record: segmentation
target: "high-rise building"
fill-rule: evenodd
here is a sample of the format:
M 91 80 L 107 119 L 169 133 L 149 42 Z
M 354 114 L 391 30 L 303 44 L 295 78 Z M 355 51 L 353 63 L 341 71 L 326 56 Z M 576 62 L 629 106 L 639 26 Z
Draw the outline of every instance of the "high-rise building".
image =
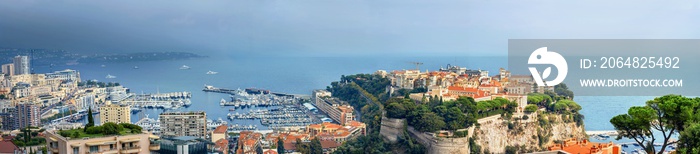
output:
M 9 64 L 5 64 L 0 67 L 2 67 L 1 70 L 2 68 L 2 73 L 8 76 L 10 76 L 14 75 L 15 71 L 13 62 Z
M 2 120 L 2 125 L 0 129 L 3 130 L 13 130 L 17 128 L 15 125 L 16 120 L 15 115 L 16 117 L 16 109 L 14 106 L 11 108 L 7 108 L 2 110 L 2 112 L 0 112 L 0 117 Z
M 41 113 L 40 108 L 41 109 L 39 104 L 29 103 L 20 103 L 16 105 L 16 107 L 15 124 L 16 128 L 14 129 L 19 129 L 31 126 L 35 126 L 36 127 L 40 126 L 40 111 Z
M 30 74 L 30 66 L 29 57 L 27 56 L 21 56 L 17 55 L 19 56 L 14 57 L 13 62 L 15 75 Z
M 99 110 L 100 112 L 100 123 L 103 124 L 108 122 L 119 123 L 131 123 L 131 118 L 130 107 L 127 105 L 108 104 L 110 105 L 101 106 Z
M 161 135 L 166 136 L 190 136 L 202 138 L 205 138 L 207 134 L 206 117 L 206 113 L 202 111 L 197 112 L 165 112 L 160 114 Z

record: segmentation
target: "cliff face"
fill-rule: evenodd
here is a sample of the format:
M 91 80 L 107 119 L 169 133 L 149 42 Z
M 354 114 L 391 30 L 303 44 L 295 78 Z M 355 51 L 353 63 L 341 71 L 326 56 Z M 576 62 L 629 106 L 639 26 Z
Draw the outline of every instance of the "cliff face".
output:
M 394 144 L 398 142 L 397 141 L 398 136 L 402 135 L 404 130 L 405 119 L 398 119 L 388 118 L 385 116 L 383 116 L 381 122 L 380 133 L 383 138 L 386 142 Z
M 441 138 L 430 135 L 430 134 L 417 131 L 409 126 L 407 129 L 410 135 L 414 138 L 421 144 L 426 147 L 426 154 L 443 154 L 447 153 L 454 154 L 470 154 L 469 143 L 469 137 L 451 138 Z M 474 129 L 469 129 L 471 133 Z
M 476 146 L 480 146 L 481 153 L 487 152 L 494 153 L 505 153 L 506 146 L 517 147 L 519 152 L 533 152 L 545 150 L 556 141 L 562 141 L 571 138 L 581 139 L 586 137 L 585 131 L 583 125 L 577 126 L 575 122 L 571 121 L 568 117 L 556 114 L 542 115 L 538 116 L 534 114 L 530 114 L 528 120 L 512 121 L 505 120 L 499 116 L 495 116 L 479 119 L 480 127 L 472 127 L 468 128 L 469 136 L 461 138 L 439 138 L 426 133 L 415 131 L 410 125 L 407 129 L 410 135 L 421 144 L 426 147 L 427 153 L 470 153 L 469 137 L 471 137 L 475 140 Z M 397 137 L 403 132 L 405 119 L 394 119 L 382 117 L 382 125 L 380 133 L 388 143 L 396 143 Z
M 506 146 L 518 147 L 520 152 L 529 152 L 545 150 L 549 146 L 555 141 L 560 141 L 572 138 L 584 138 L 586 137 L 583 125 L 577 126 L 575 122 L 565 122 L 567 117 L 563 117 L 560 115 L 553 114 L 549 115 L 541 115 L 541 117 L 529 119 L 529 121 L 506 121 L 499 117 L 495 117 L 484 121 L 480 120 L 480 127 L 476 128 L 473 136 L 477 145 L 481 146 L 482 152 L 501 153 L 505 153 Z

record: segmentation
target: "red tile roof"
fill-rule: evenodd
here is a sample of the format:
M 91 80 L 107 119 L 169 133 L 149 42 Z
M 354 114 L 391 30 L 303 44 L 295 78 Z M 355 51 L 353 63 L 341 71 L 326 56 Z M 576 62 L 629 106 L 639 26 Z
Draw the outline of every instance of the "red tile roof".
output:
M 341 144 L 341 143 L 336 142 L 334 141 L 326 140 L 324 141 L 320 141 L 323 148 L 325 149 L 332 148 L 336 148 L 342 145 Z
M 550 151 L 559 150 L 565 151 L 569 153 L 584 154 L 593 154 L 612 153 L 617 154 L 621 153 L 621 146 L 612 143 L 601 143 L 589 142 L 588 140 L 584 140 L 580 141 L 575 139 L 569 139 L 560 144 L 554 145 L 549 148 Z
M 20 150 L 15 144 L 10 141 L 0 141 L 0 153 L 14 153 L 16 149 L 17 150 Z
M 262 153 L 264 154 L 277 154 L 279 153 L 273 150 L 267 150 Z
M 219 127 L 218 125 L 214 131 L 215 134 L 225 134 L 227 131 L 227 126 L 225 125 L 220 125 Z
M 224 139 L 220 139 L 216 141 L 215 144 L 216 145 L 215 148 L 220 149 L 225 154 L 227 154 L 229 150 L 228 149 L 228 140 Z

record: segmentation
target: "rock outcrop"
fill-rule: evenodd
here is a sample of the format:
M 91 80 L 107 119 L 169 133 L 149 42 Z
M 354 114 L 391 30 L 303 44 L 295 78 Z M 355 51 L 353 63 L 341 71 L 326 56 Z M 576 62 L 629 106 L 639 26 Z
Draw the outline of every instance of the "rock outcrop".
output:
M 488 151 L 492 153 L 505 153 L 506 146 L 519 147 L 520 151 L 539 151 L 544 150 L 555 141 L 562 141 L 571 138 L 585 138 L 586 136 L 583 125 L 579 126 L 574 122 L 566 122 L 563 120 L 561 115 L 553 114 L 551 115 L 542 115 L 541 120 L 532 120 L 528 122 L 508 121 L 501 118 L 493 118 L 487 121 L 480 121 L 480 127 L 476 128 L 474 136 L 475 141 L 481 148 L 482 152 Z
M 388 118 L 384 116 L 383 115 L 381 122 L 380 134 L 387 143 L 391 143 L 392 144 L 397 143 L 398 139 L 399 136 L 403 135 L 404 128 L 406 119 L 398 119 Z
M 586 138 L 584 127 L 578 125 L 574 122 L 566 122 L 562 116 L 557 114 L 551 114 L 549 115 L 540 115 L 539 119 L 512 121 L 505 120 L 499 115 L 478 119 L 479 127 L 469 127 L 467 137 L 455 138 L 436 137 L 433 133 L 420 132 L 413 129 L 413 127 L 405 125 L 406 119 L 395 119 L 384 117 L 382 119 L 380 132 L 386 143 L 396 143 L 399 136 L 403 134 L 404 129 L 408 131 L 408 134 L 426 148 L 426 153 L 434 154 L 449 153 L 461 153 L 466 154 L 470 153 L 469 137 L 475 140 L 476 146 L 480 146 L 481 152 L 500 153 L 505 153 L 506 146 L 518 147 L 521 152 L 530 152 L 546 150 L 548 146 L 552 145 L 554 141 L 562 141 L 571 138 Z M 528 115 L 531 117 L 539 117 L 536 115 Z

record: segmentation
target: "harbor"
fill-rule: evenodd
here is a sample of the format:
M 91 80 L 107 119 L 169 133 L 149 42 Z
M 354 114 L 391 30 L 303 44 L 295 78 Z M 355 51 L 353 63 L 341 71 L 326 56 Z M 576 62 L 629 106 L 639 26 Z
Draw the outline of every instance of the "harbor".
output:
M 247 120 L 259 120 L 262 125 L 267 127 L 270 129 L 283 129 L 289 127 L 303 127 L 309 124 L 320 123 L 321 120 L 315 119 L 306 112 L 302 110 L 297 106 L 287 105 L 281 108 L 250 110 L 249 112 L 241 114 L 239 113 L 227 114 L 228 118 L 233 121 L 238 120 L 246 119 Z
M 191 96 L 192 96 L 190 92 L 173 92 L 169 93 L 144 94 L 132 94 L 125 99 L 120 101 L 119 103 L 129 105 L 133 108 L 150 108 L 171 109 L 177 109 L 183 107 L 189 106 L 192 104 L 190 100 Z
M 294 97 L 302 99 L 306 99 L 310 97 L 309 95 L 291 94 L 276 92 L 271 92 L 270 90 L 255 88 L 247 88 L 243 90 L 239 89 L 234 89 L 220 88 L 209 85 L 204 85 L 204 87 L 202 91 L 207 92 L 220 93 L 224 94 L 237 95 L 242 93 L 253 94 L 267 94 L 284 97 L 285 96 L 290 97 Z

